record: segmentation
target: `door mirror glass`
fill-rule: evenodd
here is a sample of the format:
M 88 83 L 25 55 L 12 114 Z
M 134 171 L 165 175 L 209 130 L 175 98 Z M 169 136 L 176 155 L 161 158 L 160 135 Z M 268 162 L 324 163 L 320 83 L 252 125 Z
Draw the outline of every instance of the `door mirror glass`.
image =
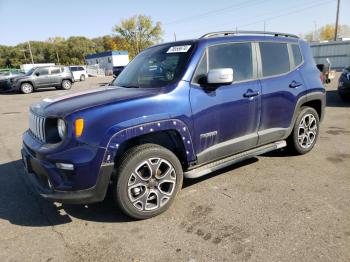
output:
M 37 72 L 35 74 L 37 77 L 41 75 L 39 74 L 41 73 Z
M 210 84 L 231 84 L 233 81 L 233 72 L 232 68 L 218 68 L 216 69 L 210 69 L 207 76 L 207 83 Z

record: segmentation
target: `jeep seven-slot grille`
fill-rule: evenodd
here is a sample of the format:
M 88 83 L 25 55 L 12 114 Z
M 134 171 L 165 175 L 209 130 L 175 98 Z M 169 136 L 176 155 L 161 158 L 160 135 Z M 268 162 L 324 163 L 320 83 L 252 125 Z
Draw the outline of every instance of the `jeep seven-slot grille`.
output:
M 45 118 L 34 114 L 31 112 L 30 111 L 29 118 L 29 128 L 32 134 L 38 139 L 43 142 L 45 142 Z

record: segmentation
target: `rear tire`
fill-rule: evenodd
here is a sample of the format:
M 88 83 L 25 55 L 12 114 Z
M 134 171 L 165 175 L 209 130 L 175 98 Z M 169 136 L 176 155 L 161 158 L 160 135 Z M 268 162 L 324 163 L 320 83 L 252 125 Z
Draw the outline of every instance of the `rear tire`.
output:
M 287 142 L 288 149 L 293 153 L 299 155 L 305 154 L 311 151 L 315 144 L 317 140 L 319 132 L 319 118 L 318 114 L 314 108 L 308 107 L 302 107 L 300 112 L 295 122 L 291 135 L 288 137 Z
M 121 161 L 117 166 L 116 171 L 116 178 L 113 187 L 113 197 L 122 211 L 127 215 L 136 219 L 147 219 L 165 212 L 173 202 L 177 194 L 182 187 L 183 179 L 183 174 L 182 167 L 178 159 L 172 152 L 165 148 L 154 144 L 143 144 L 132 148 L 126 152 Z
M 29 83 L 23 83 L 22 85 L 21 83 L 20 91 L 24 94 L 29 94 L 33 92 L 34 90 L 33 85 Z
M 63 80 L 61 84 L 61 89 L 66 90 L 67 90 L 71 89 L 72 83 L 70 80 Z

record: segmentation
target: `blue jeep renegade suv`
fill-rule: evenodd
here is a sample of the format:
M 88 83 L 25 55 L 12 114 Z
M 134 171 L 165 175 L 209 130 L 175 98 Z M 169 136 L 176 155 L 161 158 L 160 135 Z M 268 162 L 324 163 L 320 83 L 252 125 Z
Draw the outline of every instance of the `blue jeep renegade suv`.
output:
M 319 124 L 324 116 L 325 100 L 325 90 L 322 84 L 308 44 L 294 35 L 271 32 L 246 32 L 219 32 L 207 34 L 199 39 L 162 44 L 148 48 L 135 57 L 114 81 L 109 86 L 52 99 L 46 99 L 30 107 L 29 129 L 24 133 L 22 154 L 25 167 L 33 183 L 43 197 L 52 201 L 81 204 L 103 201 L 109 185 L 121 210 L 131 217 L 142 219 L 157 215 L 168 209 L 182 186 L 183 178 L 196 178 L 247 158 L 287 146 L 297 154 L 305 154 L 314 147 L 319 133 Z

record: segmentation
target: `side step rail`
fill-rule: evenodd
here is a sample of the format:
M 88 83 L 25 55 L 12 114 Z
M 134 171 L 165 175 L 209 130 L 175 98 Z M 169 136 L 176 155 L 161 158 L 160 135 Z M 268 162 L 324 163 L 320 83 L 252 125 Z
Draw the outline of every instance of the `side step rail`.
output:
M 287 145 L 285 139 L 277 142 L 272 143 L 256 148 L 225 158 L 190 170 L 184 173 L 184 178 L 197 178 L 213 172 L 231 165 L 242 161 L 252 157 L 256 156 L 285 147 Z

